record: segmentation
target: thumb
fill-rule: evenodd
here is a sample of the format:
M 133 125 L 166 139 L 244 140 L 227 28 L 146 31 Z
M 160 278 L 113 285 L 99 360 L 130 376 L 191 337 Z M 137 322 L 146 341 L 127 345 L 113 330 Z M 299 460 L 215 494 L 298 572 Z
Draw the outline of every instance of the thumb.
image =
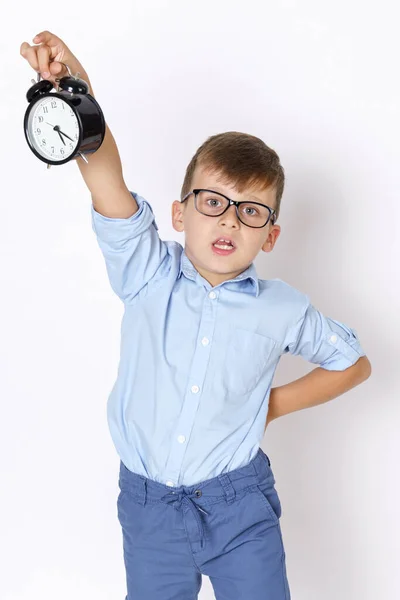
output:
M 50 68 L 50 73 L 55 76 L 61 77 L 67 74 L 68 74 L 68 72 L 66 68 L 62 63 L 58 62 L 51 62 L 49 66 Z
M 64 77 L 69 75 L 69 73 L 66 67 L 63 63 L 59 62 L 56 61 L 49 64 L 50 75 L 49 79 L 54 83 L 58 83 L 58 80 L 62 79 Z

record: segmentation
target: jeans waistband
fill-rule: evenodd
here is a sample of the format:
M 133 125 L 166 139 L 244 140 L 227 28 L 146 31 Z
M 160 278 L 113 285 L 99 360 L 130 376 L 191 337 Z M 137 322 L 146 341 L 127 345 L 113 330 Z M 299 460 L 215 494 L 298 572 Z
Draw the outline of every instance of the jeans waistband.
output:
M 161 502 L 172 505 L 175 509 L 180 510 L 185 504 L 192 512 L 198 524 L 202 548 L 204 541 L 204 532 L 202 520 L 199 512 L 208 515 L 206 507 L 225 498 L 226 502 L 230 505 L 235 500 L 236 494 L 245 489 L 258 484 L 262 480 L 270 480 L 271 488 L 275 481 L 270 465 L 269 458 L 260 447 L 257 454 L 247 465 L 215 477 L 190 486 L 171 487 L 130 471 L 121 461 L 120 465 L 119 484 L 120 489 L 129 492 L 135 497 L 136 501 L 144 505 L 148 502 Z
M 270 476 L 272 485 L 275 483 L 270 465 L 270 460 L 260 447 L 257 454 L 247 465 L 190 486 L 171 487 L 138 474 L 131 471 L 120 461 L 119 485 L 121 489 L 127 489 L 140 500 L 156 501 L 161 499 L 166 493 L 174 492 L 176 494 L 182 493 L 189 495 L 200 492 L 196 497 L 202 497 L 203 501 L 215 500 L 225 495 L 230 503 L 234 500 L 235 493 L 259 482 L 260 477 Z

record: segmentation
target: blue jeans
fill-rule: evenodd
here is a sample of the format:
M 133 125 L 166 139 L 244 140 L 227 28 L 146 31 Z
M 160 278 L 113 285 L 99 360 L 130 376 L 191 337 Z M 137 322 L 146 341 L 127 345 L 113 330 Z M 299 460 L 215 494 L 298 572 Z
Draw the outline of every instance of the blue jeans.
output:
M 209 576 L 217 600 L 290 600 L 290 593 L 287 579 L 284 550 L 279 520 L 281 513 L 280 500 L 274 487 L 275 481 L 267 455 L 260 449 L 252 461 L 245 466 L 191 486 L 170 487 L 129 471 L 122 462 L 120 463 L 118 507 L 118 518 L 122 527 L 124 559 L 126 571 L 127 591 L 126 600 L 196 600 L 202 583 L 202 574 Z

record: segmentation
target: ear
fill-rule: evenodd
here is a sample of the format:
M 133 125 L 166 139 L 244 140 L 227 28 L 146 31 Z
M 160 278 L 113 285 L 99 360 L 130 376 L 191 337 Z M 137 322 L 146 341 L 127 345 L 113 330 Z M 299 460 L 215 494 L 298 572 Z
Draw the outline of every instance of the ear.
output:
M 184 218 L 186 203 L 175 200 L 172 204 L 171 209 L 172 225 L 175 230 L 179 232 L 184 232 Z
M 261 249 L 265 252 L 270 252 L 272 251 L 279 236 L 281 231 L 281 227 L 278 225 L 272 225 L 274 226 L 270 226 L 270 230 L 269 231 L 268 236 Z

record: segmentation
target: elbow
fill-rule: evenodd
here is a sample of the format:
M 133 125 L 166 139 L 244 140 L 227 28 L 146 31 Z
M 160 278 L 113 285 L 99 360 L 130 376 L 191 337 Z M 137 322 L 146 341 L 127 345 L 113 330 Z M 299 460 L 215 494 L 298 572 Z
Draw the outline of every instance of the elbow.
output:
M 358 367 L 362 370 L 363 378 L 365 380 L 369 378 L 371 376 L 372 370 L 371 364 L 367 356 L 362 356 L 356 363 Z

